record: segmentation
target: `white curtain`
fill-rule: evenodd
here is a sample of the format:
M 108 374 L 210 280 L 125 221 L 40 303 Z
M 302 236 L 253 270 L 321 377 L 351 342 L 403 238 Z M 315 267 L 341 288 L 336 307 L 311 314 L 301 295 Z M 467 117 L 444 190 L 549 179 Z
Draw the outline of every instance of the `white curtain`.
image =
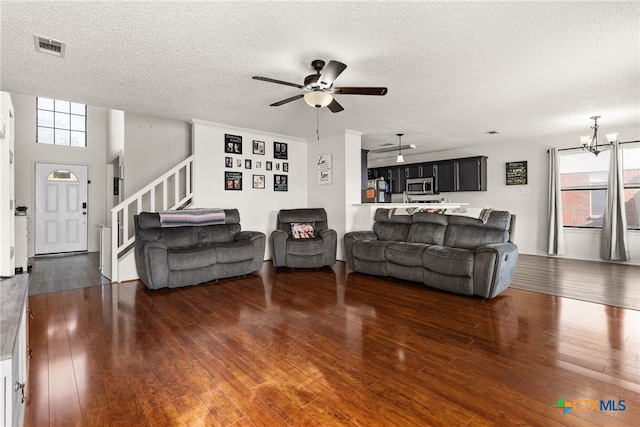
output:
M 601 233 L 600 257 L 605 260 L 626 261 L 630 259 L 627 237 L 627 224 L 626 220 L 622 166 L 620 159 L 620 151 L 617 142 L 611 151 L 606 201 L 602 228 Z
M 556 148 L 549 150 L 549 195 L 548 212 L 548 254 L 553 255 L 563 255 L 565 250 L 563 227 L 561 190 L 559 168 L 559 160 Z

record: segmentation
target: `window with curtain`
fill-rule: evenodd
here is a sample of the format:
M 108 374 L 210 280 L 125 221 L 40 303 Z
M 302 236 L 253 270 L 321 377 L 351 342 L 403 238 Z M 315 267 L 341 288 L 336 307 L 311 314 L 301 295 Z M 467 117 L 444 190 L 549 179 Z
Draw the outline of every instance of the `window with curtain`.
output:
M 86 147 L 86 105 L 82 104 L 59 100 L 38 97 L 36 100 L 36 120 L 37 126 L 36 143 L 81 147 Z
M 560 153 L 559 159 L 560 181 L 562 199 L 563 221 L 564 227 L 589 228 L 602 228 L 607 188 L 607 183 L 610 155 L 610 151 L 606 151 L 597 156 L 588 152 L 565 151 Z M 623 167 L 625 206 L 628 229 L 640 229 L 640 146 L 629 143 L 629 146 L 621 145 L 621 156 Z

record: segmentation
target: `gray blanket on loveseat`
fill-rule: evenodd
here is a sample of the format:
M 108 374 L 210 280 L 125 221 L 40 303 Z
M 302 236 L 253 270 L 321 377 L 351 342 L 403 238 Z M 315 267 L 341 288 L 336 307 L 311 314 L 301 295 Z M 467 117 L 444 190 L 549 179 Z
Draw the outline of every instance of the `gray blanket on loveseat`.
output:
M 515 227 L 515 216 L 505 211 L 491 211 L 486 223 L 476 219 L 422 212 L 411 215 L 389 215 L 389 209 L 380 208 L 375 212 L 373 231 L 358 231 L 345 234 L 344 241 L 348 269 L 358 272 L 420 282 L 432 287 L 460 294 L 493 298 L 506 289 L 512 281 L 518 257 L 517 247 L 513 242 Z
M 221 225 L 193 225 L 162 227 L 159 213 L 143 212 L 134 217 L 136 234 L 135 251 L 136 268 L 142 282 L 150 289 L 155 289 L 167 287 L 171 288 L 196 284 L 222 278 L 240 276 L 261 270 L 263 264 L 266 240 L 265 234 L 257 231 L 241 231 L 240 216 L 237 209 L 224 209 Z

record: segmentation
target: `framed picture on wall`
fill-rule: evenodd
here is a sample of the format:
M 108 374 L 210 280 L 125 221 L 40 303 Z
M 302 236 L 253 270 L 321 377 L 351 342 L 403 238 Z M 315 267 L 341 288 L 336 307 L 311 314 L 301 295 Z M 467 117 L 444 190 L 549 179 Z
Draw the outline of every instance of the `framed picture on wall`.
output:
M 255 168 L 257 169 L 262 168 L 262 161 L 256 161 L 255 164 Z
M 238 167 L 242 167 L 242 159 L 237 159 L 237 161 L 236 166 Z
M 288 191 L 288 176 L 286 175 L 274 175 L 274 191 L 282 192 L 283 191 Z
M 235 135 L 225 134 L 225 153 L 242 154 L 242 137 Z
M 252 167 L 252 163 L 251 159 L 245 159 L 245 169 L 251 169 Z
M 287 162 L 283 162 L 282 167 L 282 171 L 285 172 L 289 172 L 289 163 Z
M 265 175 L 253 175 L 253 188 L 260 189 L 264 189 L 265 187 Z
M 288 148 L 286 143 L 278 142 L 274 142 L 274 158 L 277 159 L 284 159 L 284 160 L 288 159 L 288 152 L 287 148 Z
M 272 162 L 270 161 L 266 161 L 266 170 L 270 171 L 271 169 L 272 171 Z
M 233 166 L 233 158 L 231 157 L 225 157 L 225 167 L 228 168 L 232 168 Z
M 242 172 L 234 172 L 226 171 L 225 174 L 225 190 L 242 190 Z
M 253 154 L 264 155 L 265 155 L 265 143 L 264 141 L 260 141 L 254 140 L 253 143 Z
M 528 174 L 527 161 L 518 161 L 514 162 L 506 162 L 506 185 L 524 185 L 528 184 Z

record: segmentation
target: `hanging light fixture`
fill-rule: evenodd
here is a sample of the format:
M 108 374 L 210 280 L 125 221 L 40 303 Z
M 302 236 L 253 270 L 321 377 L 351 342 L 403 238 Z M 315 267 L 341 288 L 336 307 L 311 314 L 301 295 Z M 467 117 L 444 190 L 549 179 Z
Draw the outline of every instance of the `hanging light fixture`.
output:
M 594 125 L 590 127 L 593 131 L 593 135 L 589 135 L 581 136 L 580 139 L 584 150 L 588 151 L 598 156 L 598 154 L 609 149 L 616 143 L 618 134 L 617 132 L 613 133 L 609 133 L 605 135 L 607 140 L 608 144 L 602 151 L 598 149 L 599 144 L 598 143 L 597 134 L 599 126 L 597 120 L 601 118 L 601 116 L 592 116 L 591 119 L 594 120 Z M 599 146 L 603 146 L 606 144 L 602 144 Z
M 315 90 L 308 92 L 304 95 L 304 99 L 306 103 L 310 106 L 317 108 L 325 107 L 329 105 L 333 100 L 333 96 L 329 93 L 325 92 L 321 90 Z
M 398 155 L 396 161 L 398 163 L 404 163 L 404 159 L 401 150 L 401 138 L 403 135 L 402 133 L 398 133 L 397 135 L 399 138 L 398 151 Z

